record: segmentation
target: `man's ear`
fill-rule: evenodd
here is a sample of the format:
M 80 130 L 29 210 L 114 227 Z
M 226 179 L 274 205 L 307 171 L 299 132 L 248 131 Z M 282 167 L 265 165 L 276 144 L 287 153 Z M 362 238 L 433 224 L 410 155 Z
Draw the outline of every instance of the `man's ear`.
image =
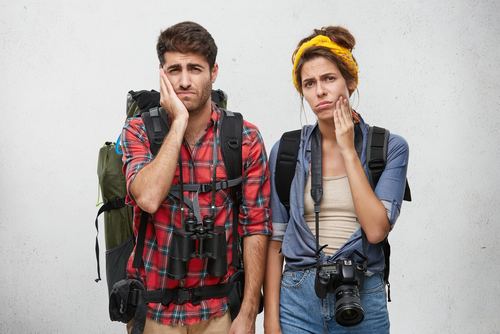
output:
M 218 64 L 219 63 L 215 62 L 211 72 L 211 78 L 212 84 L 215 83 L 218 73 Z

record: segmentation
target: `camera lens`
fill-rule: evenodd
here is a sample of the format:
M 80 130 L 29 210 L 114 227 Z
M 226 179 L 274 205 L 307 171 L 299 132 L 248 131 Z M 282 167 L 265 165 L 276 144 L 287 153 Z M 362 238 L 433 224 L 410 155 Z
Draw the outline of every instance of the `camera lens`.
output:
M 336 306 L 335 315 L 335 319 L 339 325 L 346 327 L 350 327 L 355 326 L 359 324 L 363 321 L 364 317 L 364 311 L 362 308 L 359 293 L 358 287 L 354 285 L 341 285 L 335 290 Z
M 343 310 L 345 311 L 341 313 L 341 316 L 344 320 L 351 321 L 357 318 L 359 314 L 356 310 L 348 309 L 347 310 Z

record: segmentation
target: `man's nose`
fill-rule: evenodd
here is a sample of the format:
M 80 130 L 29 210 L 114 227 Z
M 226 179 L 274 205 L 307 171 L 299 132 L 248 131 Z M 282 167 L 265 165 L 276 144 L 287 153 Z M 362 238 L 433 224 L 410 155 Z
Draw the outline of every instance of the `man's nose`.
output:
M 188 75 L 187 71 L 183 71 L 181 74 L 180 80 L 179 84 L 181 88 L 186 89 L 187 89 L 191 86 L 191 82 L 189 74 Z

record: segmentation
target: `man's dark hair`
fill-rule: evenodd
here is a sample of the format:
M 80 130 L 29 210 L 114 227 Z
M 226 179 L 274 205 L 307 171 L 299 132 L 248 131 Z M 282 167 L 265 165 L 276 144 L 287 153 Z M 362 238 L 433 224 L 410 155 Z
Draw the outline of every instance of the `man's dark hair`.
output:
M 174 25 L 163 31 L 158 38 L 157 48 L 157 52 L 160 63 L 163 67 L 164 63 L 164 53 L 167 52 L 194 53 L 204 56 L 208 63 L 211 71 L 215 63 L 217 52 L 217 47 L 214 40 L 208 31 L 200 25 L 194 22 L 186 21 Z

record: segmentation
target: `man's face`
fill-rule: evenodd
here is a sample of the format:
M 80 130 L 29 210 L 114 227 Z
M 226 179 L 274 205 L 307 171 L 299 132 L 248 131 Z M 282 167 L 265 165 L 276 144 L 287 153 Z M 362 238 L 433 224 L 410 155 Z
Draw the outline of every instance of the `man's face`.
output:
M 201 113 L 204 109 L 210 105 L 210 98 L 212 87 L 212 83 L 214 83 L 218 73 L 218 67 L 217 62 L 211 71 L 208 63 L 202 55 L 193 53 L 167 52 L 164 55 L 164 63 L 163 67 L 172 86 L 178 97 L 182 101 L 189 113 L 195 115 Z

